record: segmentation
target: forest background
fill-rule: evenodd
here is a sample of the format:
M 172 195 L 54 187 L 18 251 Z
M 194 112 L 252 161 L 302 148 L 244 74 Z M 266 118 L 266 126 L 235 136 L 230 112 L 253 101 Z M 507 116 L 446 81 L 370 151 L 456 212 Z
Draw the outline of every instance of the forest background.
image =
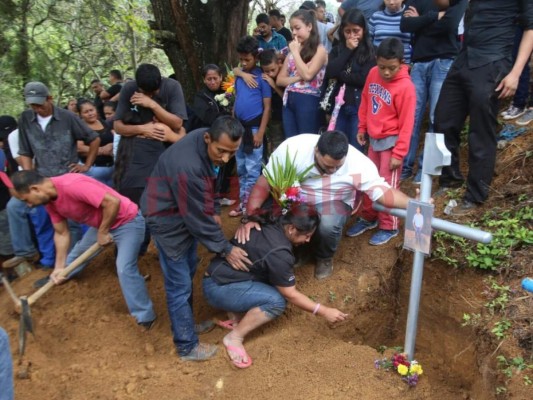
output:
M 0 113 L 17 116 L 24 108 L 22 93 L 25 83 L 32 81 L 41 81 L 49 86 L 57 105 L 64 106 L 69 98 L 94 97 L 89 89 L 92 79 L 101 79 L 106 86 L 110 69 L 120 69 L 126 77 L 132 78 L 138 65 L 142 63 L 153 63 L 161 69 L 163 75 L 167 76 L 175 72 L 184 89 L 186 96 L 189 100 L 201 84 L 201 68 L 206 63 L 216 63 L 222 65 L 237 65 L 236 43 L 240 37 L 253 29 L 256 14 L 278 8 L 288 16 L 300 5 L 301 1 L 281 0 L 22 0 L 3 0 L 0 4 Z M 339 4 L 331 0 L 327 2 L 327 10 L 335 14 Z

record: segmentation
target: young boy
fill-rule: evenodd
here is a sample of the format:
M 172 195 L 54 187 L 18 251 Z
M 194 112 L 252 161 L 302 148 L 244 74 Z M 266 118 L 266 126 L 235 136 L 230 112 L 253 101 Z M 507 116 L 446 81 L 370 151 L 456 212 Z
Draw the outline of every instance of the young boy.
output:
M 240 205 L 235 209 L 230 211 L 229 216 L 235 217 L 243 214 L 249 193 L 260 175 L 261 171 L 263 152 L 263 139 L 270 116 L 271 106 L 271 89 L 267 82 L 262 79 L 262 72 L 257 66 L 259 48 L 257 39 L 251 36 L 245 36 L 239 40 L 237 47 L 240 62 L 243 72 L 254 75 L 257 83 L 257 87 L 249 87 L 241 76 L 237 76 L 235 83 L 235 95 L 234 114 L 244 126 L 245 132 L 242 142 L 236 154 L 237 172 L 239 178 L 240 196 Z
M 357 139 L 360 144 L 364 145 L 366 141 L 365 136 L 369 137 L 368 157 L 375 163 L 381 176 L 394 188 L 398 189 L 403 159 L 409 149 L 410 138 L 414 123 L 416 103 L 416 92 L 409 75 L 407 66 L 403 63 L 404 59 L 404 50 L 401 41 L 395 38 L 386 38 L 379 46 L 377 52 L 377 66 L 372 68 L 368 76 L 363 90 L 359 112 L 359 125 Z M 363 203 L 362 218 L 347 231 L 347 235 L 352 237 L 357 236 L 370 229 L 377 227 L 379 222 L 379 229 L 371 238 L 369 242 L 372 246 L 386 243 L 392 238 L 398 235 L 398 219 L 386 213 L 379 213 L 372 208 L 372 201 L 364 195 Z
M 268 126 L 268 130 L 267 134 L 269 147 L 266 152 L 265 163 L 267 160 L 269 155 L 283 142 L 284 138 L 282 119 L 283 95 L 284 89 L 276 85 L 276 79 L 282 65 L 282 56 L 272 49 L 265 50 L 259 54 L 259 60 L 261 68 L 263 72 L 262 79 L 268 83 L 272 90 L 271 106 L 272 112 Z

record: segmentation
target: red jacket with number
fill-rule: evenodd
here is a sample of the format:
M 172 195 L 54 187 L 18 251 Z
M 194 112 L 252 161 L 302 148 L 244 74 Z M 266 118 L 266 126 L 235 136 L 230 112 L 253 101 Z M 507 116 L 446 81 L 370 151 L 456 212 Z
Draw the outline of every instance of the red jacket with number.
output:
M 415 88 L 408 73 L 408 68 L 404 63 L 395 76 L 391 80 L 385 81 L 379 74 L 377 66 L 371 69 L 366 80 L 361 99 L 359 111 L 359 132 L 367 133 L 371 138 L 382 139 L 389 136 L 398 135 L 398 139 L 392 151 L 393 157 L 400 160 L 406 155 L 409 149 L 410 140 L 414 124 L 416 105 L 416 95 Z

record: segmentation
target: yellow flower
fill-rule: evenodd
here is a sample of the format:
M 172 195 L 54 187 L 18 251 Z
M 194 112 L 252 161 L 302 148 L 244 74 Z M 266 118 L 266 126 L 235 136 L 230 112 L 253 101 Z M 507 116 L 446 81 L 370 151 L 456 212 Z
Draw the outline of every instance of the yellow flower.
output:
M 423 374 L 423 370 L 420 364 L 412 364 L 409 370 L 409 372 L 412 374 L 416 374 L 421 375 Z
M 231 86 L 225 91 L 228 93 L 229 93 L 233 94 L 235 90 L 234 87 L 235 86 Z
M 406 366 L 402 364 L 399 364 L 397 368 L 398 373 L 403 376 L 407 375 L 409 371 L 409 368 Z

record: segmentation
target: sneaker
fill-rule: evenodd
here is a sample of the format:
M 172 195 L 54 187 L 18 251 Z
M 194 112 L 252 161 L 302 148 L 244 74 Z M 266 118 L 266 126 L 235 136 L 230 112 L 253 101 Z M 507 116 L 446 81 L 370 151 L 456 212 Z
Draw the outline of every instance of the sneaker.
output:
M 533 121 L 533 108 L 529 108 L 522 116 L 515 121 L 517 125 L 523 126 L 527 125 Z
M 330 259 L 317 259 L 317 260 L 314 273 L 315 278 L 318 280 L 324 279 L 332 275 L 333 269 L 333 265 L 331 257 Z
M 511 120 L 517 118 L 521 116 L 526 113 L 526 108 L 521 108 L 511 105 L 507 111 L 506 115 L 502 116 L 504 120 Z
M 13 268 L 24 262 L 27 262 L 32 263 L 38 261 L 40 257 L 38 253 L 34 255 L 26 256 L 16 256 L 9 259 L 4 262 L 3 261 L 2 267 L 8 269 Z
M 413 183 L 417 185 L 419 185 L 421 184 L 422 174 L 422 170 L 418 170 L 417 173 L 413 179 Z
M 205 334 L 209 332 L 214 329 L 215 325 L 215 323 L 211 320 L 207 320 L 201 322 L 197 324 L 195 324 L 194 330 L 196 334 L 200 335 Z
M 511 104 L 508 108 L 500 112 L 500 116 L 503 117 L 504 117 L 508 114 L 509 110 L 513 107 L 512 104 Z
M 234 200 L 226 198 L 221 198 L 220 201 L 220 205 L 223 206 L 231 206 L 235 204 L 236 202 L 236 200 Z
M 479 208 L 480 204 L 469 201 L 470 200 L 463 199 L 459 207 L 454 208 L 452 212 L 452 216 L 464 216 L 468 215 L 474 211 Z
M 184 356 L 180 356 L 180 359 L 186 361 L 205 361 L 210 359 L 214 357 L 217 352 L 218 348 L 214 345 L 210 344 L 200 343 L 190 352 Z
M 346 231 L 346 235 L 350 237 L 354 237 L 360 235 L 368 230 L 376 228 L 378 226 L 378 222 L 376 221 L 368 221 L 364 219 L 360 218 L 355 224 Z
M 377 245 L 381 245 L 387 243 L 391 239 L 397 236 L 399 232 L 398 230 L 387 230 L 381 229 L 373 235 L 369 241 L 369 244 L 377 246 Z
M 402 172 L 400 178 L 401 181 L 404 181 L 412 177 L 412 173 L 409 171 L 402 170 Z
M 138 322 L 138 325 L 144 329 L 145 331 L 149 331 L 150 330 L 155 326 L 157 318 L 154 318 L 156 319 L 150 321 L 144 322 Z

